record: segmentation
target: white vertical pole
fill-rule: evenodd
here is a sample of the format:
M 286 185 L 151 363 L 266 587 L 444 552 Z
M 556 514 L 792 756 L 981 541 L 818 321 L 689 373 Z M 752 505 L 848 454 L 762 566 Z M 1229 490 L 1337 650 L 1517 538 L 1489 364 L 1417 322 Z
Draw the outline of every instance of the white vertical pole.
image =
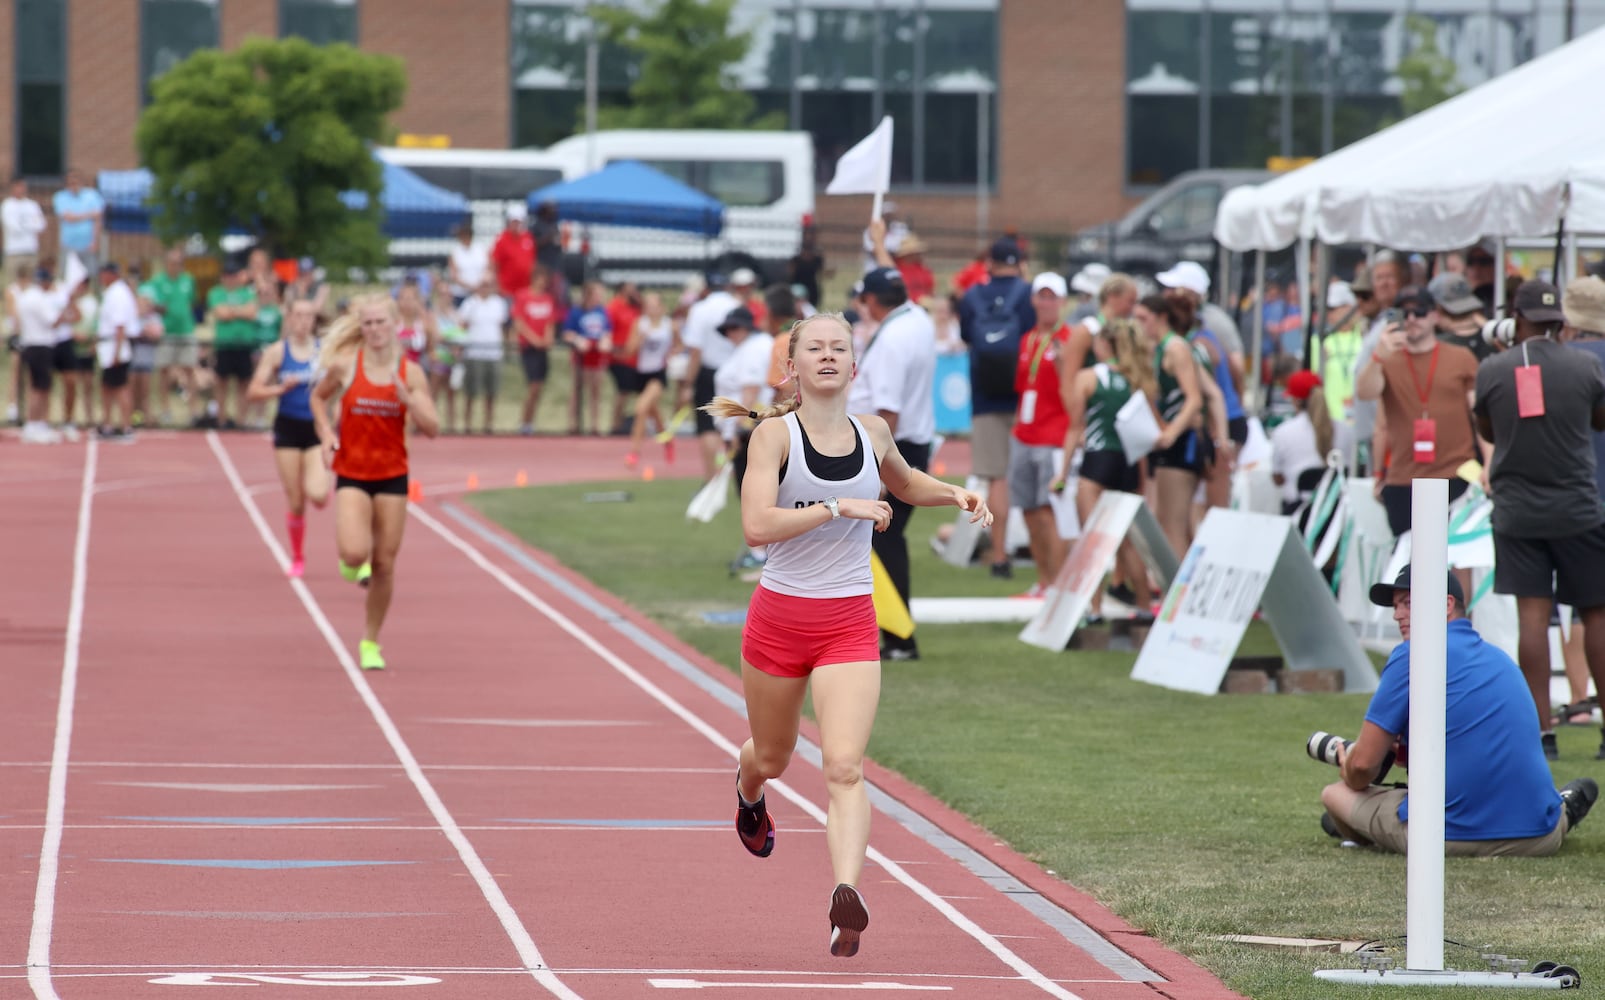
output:
M 1415 479 L 1413 483 L 1411 535 L 1410 697 L 1409 714 L 1410 748 L 1407 880 L 1407 969 L 1414 971 L 1440 971 L 1444 969 L 1444 816 L 1446 711 L 1447 483 L 1444 479 Z
M 1264 355 L 1264 302 L 1266 271 L 1266 251 L 1257 250 L 1255 262 L 1255 293 L 1253 298 L 1252 337 L 1248 383 L 1251 391 L 1251 398 L 1245 401 L 1250 413 L 1258 416 L 1263 415 L 1264 401 L 1261 390 L 1262 359 Z
M 1496 240 L 1495 254 L 1494 299 L 1493 305 L 1496 313 L 1501 312 L 1506 304 L 1505 289 L 1505 282 L 1507 251 L 1505 238 L 1501 237 Z
M 990 191 L 991 181 L 989 168 L 991 155 L 990 91 L 983 89 L 977 93 L 978 105 L 977 150 L 978 160 L 977 183 L 977 213 L 976 224 L 978 240 L 983 243 L 988 242 L 987 235 L 990 229 Z

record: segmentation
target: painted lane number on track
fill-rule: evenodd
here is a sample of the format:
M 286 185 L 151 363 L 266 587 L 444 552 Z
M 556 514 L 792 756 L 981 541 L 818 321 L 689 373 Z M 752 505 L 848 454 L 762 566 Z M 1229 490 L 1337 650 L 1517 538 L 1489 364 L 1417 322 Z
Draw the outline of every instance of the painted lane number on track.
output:
M 151 985 L 210 986 L 301 985 L 309 986 L 335 987 L 415 986 L 440 984 L 441 980 L 426 976 L 411 974 L 352 972 L 258 974 L 252 973 L 191 972 L 174 974 L 150 980 Z

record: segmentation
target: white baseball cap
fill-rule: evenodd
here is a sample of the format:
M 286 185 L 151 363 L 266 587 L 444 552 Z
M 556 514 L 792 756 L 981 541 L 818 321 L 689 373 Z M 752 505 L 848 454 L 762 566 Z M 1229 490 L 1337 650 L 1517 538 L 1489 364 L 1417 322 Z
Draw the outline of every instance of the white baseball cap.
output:
M 1043 290 L 1051 291 L 1060 298 L 1067 297 L 1068 291 L 1065 279 L 1057 273 L 1049 272 L 1045 272 L 1037 274 L 1032 283 L 1032 290 L 1033 294 Z
M 729 280 L 729 284 L 733 286 L 750 286 L 756 284 L 756 275 L 753 270 L 743 267 L 734 270 L 730 275 Z
M 1330 283 L 1327 290 L 1326 305 L 1328 309 L 1337 309 L 1357 305 L 1357 299 L 1350 285 L 1340 281 Z
M 526 205 L 520 202 L 515 202 L 507 207 L 506 214 L 506 218 L 510 220 L 525 220 L 527 217 L 527 209 Z
M 1104 281 L 1108 279 L 1112 273 L 1110 268 L 1106 265 L 1101 263 L 1089 263 L 1070 279 L 1070 288 L 1079 293 L 1087 295 L 1097 295 Z
M 1202 297 L 1207 295 L 1211 282 L 1208 272 L 1198 263 L 1191 261 L 1180 261 L 1169 270 L 1156 275 L 1156 280 L 1164 287 L 1182 289 L 1194 292 Z

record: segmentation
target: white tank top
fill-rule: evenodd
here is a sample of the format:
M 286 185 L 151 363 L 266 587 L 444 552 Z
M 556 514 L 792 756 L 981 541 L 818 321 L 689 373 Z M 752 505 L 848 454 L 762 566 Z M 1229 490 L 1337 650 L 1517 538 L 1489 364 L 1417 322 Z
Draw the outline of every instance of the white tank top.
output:
M 637 361 L 637 370 L 644 373 L 660 372 L 665 369 L 668 355 L 673 339 L 672 320 L 666 315 L 655 324 L 644 315 L 638 321 L 638 326 L 641 336 Z
M 797 537 L 770 544 L 759 584 L 777 593 L 804 598 L 833 598 L 869 595 L 873 589 L 870 558 L 873 521 L 843 518 L 834 519 Z M 871 437 L 857 418 L 850 418 L 863 450 L 863 463 L 852 479 L 837 481 L 819 479 L 809 470 L 798 415 L 794 412 L 783 416 L 790 438 L 789 452 L 775 504 L 782 508 L 804 508 L 830 498 L 876 500 L 883 489 Z

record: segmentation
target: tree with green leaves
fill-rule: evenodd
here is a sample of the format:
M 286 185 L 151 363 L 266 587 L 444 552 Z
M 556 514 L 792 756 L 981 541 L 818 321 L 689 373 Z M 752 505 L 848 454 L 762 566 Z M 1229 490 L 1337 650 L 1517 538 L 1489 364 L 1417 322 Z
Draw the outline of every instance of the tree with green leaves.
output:
M 755 101 L 735 80 L 732 68 L 745 58 L 751 44 L 750 33 L 732 31 L 729 18 L 735 0 L 661 0 L 652 8 L 643 10 L 596 4 L 591 9 L 603 38 L 635 56 L 628 103 L 598 108 L 598 128 L 734 129 L 743 128 L 779 128 L 782 122 L 778 113 L 755 119 Z
M 389 115 L 400 106 L 407 85 L 402 62 L 394 57 L 365 53 L 343 44 L 315 46 L 299 38 L 255 39 L 230 52 L 208 49 L 195 52 L 153 82 L 152 99 L 137 124 L 136 141 L 141 160 L 152 173 L 151 226 L 162 239 L 175 240 L 197 233 L 214 246 L 228 230 L 239 228 L 258 237 L 275 256 L 312 256 L 336 266 L 376 266 L 386 259 L 380 198 L 383 171 L 369 149 L 390 139 Z M 346 191 L 366 195 L 366 207 L 353 210 L 340 197 Z
M 1460 93 L 1462 88 L 1458 82 L 1458 68 L 1453 60 L 1438 49 L 1437 24 L 1429 18 L 1412 14 L 1406 21 L 1406 31 L 1411 41 L 1408 54 L 1400 59 L 1396 73 L 1402 84 L 1400 99 L 1403 115 L 1408 117 L 1442 102 Z

